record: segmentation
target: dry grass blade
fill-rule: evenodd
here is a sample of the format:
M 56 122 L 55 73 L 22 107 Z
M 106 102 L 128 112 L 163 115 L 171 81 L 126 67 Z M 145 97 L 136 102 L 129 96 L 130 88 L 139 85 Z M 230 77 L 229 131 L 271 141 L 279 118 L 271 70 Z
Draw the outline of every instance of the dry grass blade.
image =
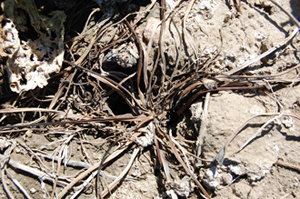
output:
M 208 199 L 212 199 L 211 198 L 204 188 L 203 187 L 198 180 L 196 176 L 187 166 L 182 159 L 174 145 L 171 139 L 167 134 L 163 132 L 158 128 L 159 133 L 164 135 L 168 140 L 169 143 L 172 150 L 172 152 L 188 174 L 192 177 L 193 180 L 200 189 Z
M 7 109 L 2 109 L 1 108 L 0 113 L 5 114 L 15 113 L 28 112 L 39 112 L 54 113 L 58 115 L 59 116 L 65 116 L 66 114 L 65 112 L 61 111 L 54 110 L 52 109 L 36 108 L 11 108 Z M 84 117 L 73 114 L 68 114 L 68 118 L 78 119 L 82 119 Z M 40 118 L 40 120 L 42 120 L 45 118 Z
M 130 160 L 128 164 L 121 174 L 119 175 L 117 179 L 116 179 L 101 193 L 102 197 L 104 197 L 108 194 L 110 190 L 114 189 L 117 185 L 128 172 L 130 169 L 136 157 L 140 150 L 140 148 L 135 148 L 133 152 Z
M 249 80 L 253 79 L 253 81 L 261 81 L 261 79 L 264 79 L 269 81 L 273 80 L 271 79 L 278 76 L 281 76 L 285 74 L 289 73 L 300 67 L 300 64 L 298 64 L 286 70 L 275 74 L 267 75 L 255 75 L 251 76 L 247 75 L 228 75 L 222 74 L 218 75 L 221 76 L 234 79 L 249 79 Z
M 281 160 L 277 160 L 275 164 L 281 166 L 293 169 L 299 171 L 300 171 L 300 167 L 298 166 L 293 165 L 289 163 L 285 163 L 285 162 Z
M 94 171 L 100 167 L 101 162 L 98 163 L 94 165 L 90 168 L 82 173 L 77 177 L 67 186 L 62 190 L 56 198 L 59 199 L 64 197 L 71 188 L 81 180 L 86 177 L 86 176 Z M 119 149 L 106 158 L 104 162 L 103 161 L 103 166 L 111 161 L 126 150 L 128 149 L 128 148 L 132 143 L 133 142 L 128 142 L 120 149 Z M 140 134 L 138 133 L 133 136 L 137 136 Z
M 133 28 L 127 20 L 125 20 L 126 23 L 129 28 L 133 34 L 134 36 L 139 49 L 139 59 L 137 69 L 137 87 L 140 99 L 145 105 L 145 99 L 143 94 L 140 88 L 140 84 L 141 76 L 143 65 L 143 51 L 144 53 L 141 42 L 139 38 Z
M 191 104 L 193 102 L 202 94 L 209 92 L 211 92 L 223 90 L 240 90 L 257 89 L 265 87 L 263 86 L 251 86 L 247 87 L 221 87 L 214 89 L 210 90 L 206 90 L 202 91 L 202 90 L 199 91 L 195 94 L 187 101 L 185 105 L 180 108 L 176 113 L 178 114 L 176 115 L 181 115 Z
M 5 168 L 1 168 L 1 179 L 2 185 L 4 190 L 8 196 L 8 198 L 13 199 L 15 198 L 11 191 L 10 192 L 10 188 L 6 185 L 8 184 L 5 178 L 6 169 Z
M 283 116 L 280 114 L 277 116 L 276 116 L 269 120 L 259 128 L 253 136 L 250 136 L 252 137 L 248 139 L 239 149 L 236 153 L 238 153 L 242 150 L 252 141 L 256 138 L 258 134 L 262 132 L 267 126 L 273 123 L 277 120 Z
M 250 121 L 257 117 L 263 117 L 276 116 L 274 117 L 281 116 L 288 116 L 293 117 L 299 120 L 300 120 L 300 115 L 292 113 L 283 112 L 281 113 L 267 113 L 256 115 L 252 117 L 247 120 L 233 133 L 231 135 L 227 142 L 226 142 L 220 150 L 218 154 L 216 155 L 215 159 L 219 164 L 223 164 L 223 160 L 224 160 L 226 154 L 226 150 L 228 146 L 233 140 L 241 131 Z M 260 132 L 264 128 L 260 128 L 255 135 Z M 274 121 L 273 119 L 268 121 L 270 122 L 266 122 L 268 123 L 273 122 Z M 265 125 L 261 126 L 263 127 L 267 126 Z M 249 143 L 249 142 L 250 141 L 246 142 Z
M 192 7 L 195 2 L 195 0 L 191 0 L 189 3 L 188 8 L 186 10 L 183 20 L 183 24 L 182 29 L 183 27 L 183 33 L 184 39 L 183 41 L 190 46 L 191 46 L 192 49 L 194 53 L 195 57 L 196 64 L 198 61 L 197 62 L 198 58 L 198 54 L 197 49 L 192 39 L 190 34 L 188 32 L 186 27 L 186 23 L 188 15 L 191 10 Z
M 300 29 L 300 25 L 297 19 L 285 9 L 275 1 L 274 0 L 270 0 L 271 2 L 277 6 L 286 14 L 287 14 L 292 21 L 298 28 L 299 29 Z
M 83 162 L 79 161 L 69 160 L 62 159 L 64 160 L 61 160 L 64 165 L 70 166 L 76 168 L 87 168 L 87 169 L 91 167 L 92 165 L 88 163 Z M 38 156 L 40 156 L 49 160 L 53 160 L 57 162 L 59 161 L 59 158 L 55 156 L 46 154 L 44 153 L 39 153 Z
M 144 109 L 143 105 L 141 105 L 139 101 L 133 96 L 131 92 L 130 92 L 125 88 L 114 81 L 100 74 L 85 68 L 67 61 L 64 61 L 67 63 L 71 65 L 75 66 L 88 73 L 95 78 L 111 87 L 112 88 L 119 93 L 136 114 L 138 114 L 136 107 L 131 103 L 128 98 L 123 92 L 123 91 L 129 95 L 135 102 L 140 108 Z
M 11 159 L 10 158 L 7 162 L 7 164 L 15 169 L 23 171 L 32 175 L 40 179 L 42 179 L 48 182 L 53 183 L 54 183 L 54 181 L 53 176 L 50 175 L 37 169 L 33 168 L 30 167 L 19 163 Z M 69 181 L 65 178 L 59 177 L 59 181 L 57 183 L 58 185 L 63 187 L 68 185 L 66 181 Z M 0 154 L 0 159 L 4 158 L 6 157 Z
M 161 59 L 162 63 L 161 67 L 162 73 L 162 84 L 163 86 L 165 81 L 166 75 L 166 69 L 167 71 L 166 60 L 165 53 L 163 43 L 164 45 L 164 38 L 166 26 L 165 17 L 166 4 L 166 0 L 161 0 L 161 9 L 160 14 L 161 22 L 161 26 L 159 40 L 159 46 Z
M 6 171 L 7 175 L 18 188 L 22 192 L 25 197 L 25 198 L 30 199 L 32 198 L 30 196 L 20 183 L 10 174 Z
M 51 197 L 52 198 L 56 197 L 55 196 L 55 192 L 58 180 L 58 178 L 60 171 L 61 165 L 61 161 L 64 160 L 66 161 L 67 157 L 66 158 L 67 154 L 66 155 L 67 151 L 68 145 L 72 139 L 73 139 L 74 135 L 72 135 L 67 138 L 66 139 L 63 143 L 59 152 L 57 166 L 57 168 L 55 172 L 56 172 L 55 174 L 55 178 L 53 186 L 53 191 Z
M 78 196 L 87 186 L 90 182 L 90 180 L 91 182 L 96 175 L 97 173 L 97 171 L 96 171 L 94 172 L 86 179 L 82 185 L 81 186 L 80 184 L 81 188 L 79 188 L 79 190 L 74 193 L 70 198 L 70 199 L 74 199 L 78 197 Z
M 199 134 L 197 140 L 197 144 L 196 154 L 199 158 L 201 154 L 201 148 L 203 144 L 203 140 L 206 134 L 207 117 L 208 113 L 208 109 L 210 98 L 210 94 L 209 91 L 206 95 L 205 99 L 204 108 L 201 117 L 201 124 L 199 130 Z
M 296 28 L 289 37 L 288 37 L 281 43 L 277 45 L 265 52 L 251 60 L 223 74 L 226 75 L 232 75 L 246 68 L 252 64 L 271 54 L 272 53 L 288 43 L 295 37 L 299 30 L 300 29 Z M 218 79 L 218 76 L 217 77 Z
M 132 116 L 124 115 L 126 116 L 119 115 L 121 116 L 114 116 L 105 118 L 91 119 L 85 119 L 68 121 L 56 122 L 37 123 L 21 124 L 14 125 L 8 126 L 0 126 L 0 129 L 7 129 L 19 127 L 20 128 L 28 127 L 41 126 L 57 125 L 76 124 L 83 124 L 99 122 L 111 122 L 120 121 L 129 122 L 133 122 L 137 121 L 137 122 L 145 120 L 146 116 L 142 115 L 136 116 Z M 147 116 L 150 118 L 151 120 L 151 116 Z

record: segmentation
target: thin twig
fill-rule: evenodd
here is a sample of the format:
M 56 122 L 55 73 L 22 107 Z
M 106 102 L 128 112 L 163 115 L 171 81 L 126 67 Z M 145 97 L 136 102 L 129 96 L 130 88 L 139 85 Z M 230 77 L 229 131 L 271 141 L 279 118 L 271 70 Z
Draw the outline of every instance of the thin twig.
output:
M 69 160 L 64 159 L 63 158 L 62 163 L 75 168 L 90 168 L 92 165 L 91 164 L 79 161 Z M 56 161 L 58 161 L 58 157 L 52 155 L 40 153 L 39 155 L 38 153 L 38 156 L 42 156 L 44 158 L 50 159 Z
M 172 130 L 170 128 L 169 136 L 170 138 L 180 150 L 182 153 L 185 160 L 187 166 L 190 171 L 192 172 L 192 170 L 190 166 L 189 159 L 188 159 L 184 150 L 182 146 L 173 138 L 172 134 Z
M 78 120 L 61 122 L 53 122 L 41 123 L 29 124 L 25 124 L 21 125 L 21 124 L 9 126 L 0 126 L 0 129 L 8 129 L 17 127 L 21 128 L 22 127 L 43 126 L 57 125 L 74 124 L 84 124 L 96 122 L 105 122 L 124 121 L 140 121 L 144 119 L 145 117 L 144 115 L 134 116 L 130 116 L 127 115 L 123 116 L 115 116 L 104 118 L 82 120 Z
M 192 177 L 193 180 L 196 184 L 201 190 L 208 199 L 212 199 L 211 198 L 204 188 L 203 187 L 198 180 L 196 175 L 190 170 L 184 162 L 179 154 L 176 149 L 170 137 L 159 128 L 157 128 L 160 133 L 164 135 L 165 135 L 165 136 L 168 140 L 172 149 L 172 151 L 176 158 L 180 163 L 188 174 Z
M 6 171 L 7 175 L 12 181 L 19 189 L 27 199 L 31 199 L 31 197 L 30 196 L 20 183 L 9 173 Z
M 238 153 L 246 147 L 251 141 L 257 137 L 257 135 L 263 131 L 265 127 L 266 127 L 270 124 L 282 117 L 282 114 L 279 114 L 268 121 L 256 131 L 257 132 L 243 144 L 236 153 Z
M 13 199 L 15 198 L 13 194 L 11 192 L 8 186 L 7 187 L 7 183 L 5 177 L 5 173 L 6 169 L 4 168 L 2 168 L 1 171 L 1 183 L 2 185 L 4 190 L 8 196 L 8 198 Z
M 200 156 L 202 151 L 201 149 L 203 144 L 203 140 L 206 135 L 206 124 L 208 111 L 208 107 L 210 99 L 210 93 L 209 91 L 206 95 L 205 99 L 204 106 L 201 117 L 201 124 L 199 130 L 199 134 L 197 138 L 196 147 L 196 154 L 199 158 Z
M 61 161 L 63 160 L 67 160 L 65 152 L 65 148 L 66 150 L 68 146 L 67 145 L 72 139 L 75 136 L 73 135 L 72 135 L 67 138 L 66 139 L 63 143 L 59 152 L 58 160 L 57 165 L 56 174 L 55 172 L 55 177 L 53 185 L 53 189 L 52 193 L 51 198 L 54 198 L 55 196 L 55 192 L 58 180 L 59 173 L 61 165 Z
M 74 199 L 77 198 L 78 195 L 85 189 L 92 179 L 96 176 L 97 172 L 98 171 L 95 171 L 84 181 L 79 190 L 78 190 L 72 195 L 70 199 Z
M 289 168 L 296 170 L 300 172 L 300 167 L 298 166 L 293 165 L 288 163 L 286 163 L 280 160 L 277 160 L 275 164 L 281 166 Z
M 164 82 L 165 82 L 167 66 L 166 61 L 164 48 L 163 43 L 164 45 L 165 26 L 166 26 L 165 17 L 166 4 L 166 0 L 161 0 L 161 8 L 160 17 L 162 22 L 161 23 L 161 28 L 159 40 L 159 45 L 160 53 L 162 64 L 161 66 L 162 70 L 162 89 L 164 86 Z
M 41 171 L 25 165 L 19 163 L 11 159 L 10 158 L 7 162 L 8 165 L 14 168 L 25 172 L 37 177 L 41 179 L 43 178 L 44 180 L 52 183 L 54 182 L 53 178 L 54 177 L 49 174 L 45 173 Z M 59 180 L 57 184 L 60 186 L 65 186 L 68 184 L 64 181 L 69 181 L 67 178 L 59 177 Z M 0 154 L 0 159 L 5 158 L 5 156 Z
M 78 176 L 69 184 L 68 184 L 56 198 L 57 199 L 62 199 L 73 186 L 92 172 L 99 168 L 100 164 L 100 162 L 98 162 L 90 168 L 82 173 Z M 103 164 L 104 165 L 110 162 L 111 161 L 126 150 L 132 143 L 133 142 L 127 142 L 123 148 L 116 151 L 112 154 L 106 159 L 105 160 Z
M 140 150 L 140 148 L 135 148 L 133 152 L 130 160 L 127 166 L 123 171 L 118 177 L 118 178 L 113 181 L 109 186 L 110 187 L 106 188 L 101 194 L 103 198 L 104 197 L 108 194 L 109 190 L 112 190 L 121 180 L 128 172 L 132 165 L 136 157 Z
M 284 112 L 284 108 L 282 104 L 280 102 L 275 94 L 275 93 L 272 87 L 266 79 L 265 82 L 267 82 L 268 85 L 272 92 L 273 95 L 276 100 L 277 105 L 278 104 L 280 112 L 281 111 L 279 115 L 277 116 L 275 116 L 264 124 L 262 127 L 260 127 L 254 135 L 244 143 L 236 153 L 240 152 L 243 148 L 244 148 L 256 137 L 257 137 L 258 134 L 262 132 L 264 128 L 268 126 L 270 124 L 282 117 L 282 113 Z

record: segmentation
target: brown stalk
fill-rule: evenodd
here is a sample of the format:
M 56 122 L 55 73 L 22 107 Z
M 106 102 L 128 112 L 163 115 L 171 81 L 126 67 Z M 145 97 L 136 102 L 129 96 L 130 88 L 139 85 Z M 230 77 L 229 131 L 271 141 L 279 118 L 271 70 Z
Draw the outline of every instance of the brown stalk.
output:
M 38 178 L 42 179 L 48 182 L 54 183 L 53 176 L 37 169 L 21 164 L 11 159 L 10 158 L 7 162 L 7 164 L 11 167 L 15 168 L 15 169 L 23 171 L 37 177 Z M 66 179 L 62 177 L 59 177 L 59 182 L 58 180 L 57 185 L 62 186 L 62 187 L 67 186 Z M 0 154 L 0 159 L 6 158 L 5 157 L 5 156 Z
M 143 105 L 141 105 L 139 101 L 125 88 L 114 81 L 100 74 L 90 70 L 83 67 L 67 61 L 63 61 L 65 62 L 76 67 L 77 67 L 86 72 L 92 76 L 97 79 L 101 82 L 109 86 L 122 96 L 123 98 L 131 108 L 136 114 L 139 114 L 137 108 L 130 102 L 128 98 L 123 92 L 123 91 L 127 93 L 143 111 L 144 108 Z
M 275 164 L 281 166 L 288 168 L 295 169 L 293 170 L 300 171 L 300 167 L 298 166 L 293 165 L 289 163 L 285 163 L 285 162 L 281 160 L 277 160 Z
M 140 84 L 141 74 L 143 66 L 143 50 L 141 42 L 139 38 L 133 28 L 127 20 L 125 18 L 125 21 L 130 30 L 133 34 L 134 36 L 139 49 L 139 57 L 137 73 L 137 87 L 140 99 L 143 103 L 145 103 L 145 99 L 143 94 L 140 88 Z
M 195 0 L 191 0 L 189 3 L 184 16 L 183 21 L 183 27 L 182 25 L 183 31 L 183 38 L 184 38 L 183 40 L 187 47 L 189 44 L 190 46 L 191 47 L 193 51 L 195 56 L 196 68 L 198 68 L 198 54 L 197 49 L 192 39 L 190 34 L 188 32 L 186 27 L 186 23 L 188 15 L 191 10 L 193 5 L 195 2 Z
M 102 197 L 104 197 L 108 194 L 110 190 L 114 189 L 122 179 L 129 171 L 136 157 L 140 150 L 140 148 L 135 148 L 133 152 L 130 160 L 126 168 L 124 168 L 123 172 L 116 178 L 118 179 L 116 179 L 101 193 Z
M 6 129 L 18 127 L 21 128 L 25 127 L 40 126 L 58 125 L 73 124 L 84 124 L 98 122 L 110 122 L 121 121 L 128 122 L 137 121 L 141 121 L 145 119 L 145 117 L 144 115 L 134 116 L 124 116 L 120 115 L 122 116 L 115 116 L 103 118 L 89 119 L 83 120 L 85 119 L 80 120 L 76 120 L 59 122 L 54 122 L 40 123 L 26 124 L 22 124 L 7 126 L 0 126 L 0 129 Z
M 85 171 L 78 176 L 69 184 L 68 184 L 56 198 L 56 199 L 60 199 L 64 197 L 71 188 L 81 180 L 94 171 L 99 168 L 99 167 L 101 163 L 102 162 L 98 162 L 90 168 Z M 104 166 L 108 163 L 110 162 L 126 150 L 127 150 L 132 143 L 132 141 L 129 141 L 125 143 L 123 147 L 117 150 L 109 156 L 104 160 L 103 165 Z M 136 132 L 138 133 L 134 133 L 133 137 L 135 137 L 139 136 L 140 133 Z
M 215 89 L 209 90 L 200 91 L 195 94 L 186 102 L 184 106 L 182 106 L 177 112 L 176 111 L 177 115 L 181 115 L 186 108 L 188 108 L 193 101 L 202 94 L 209 92 L 211 92 L 223 90 L 240 90 L 257 89 L 265 87 L 263 86 L 251 86 L 247 87 L 220 87 Z
M 166 26 L 165 18 L 166 2 L 165 0 L 161 0 L 161 8 L 160 12 L 161 24 L 161 28 L 159 40 L 159 45 L 160 53 L 162 64 L 162 84 L 163 86 L 165 81 L 166 75 L 166 70 L 167 70 L 165 54 L 163 45 L 164 43 L 165 26 Z
M 182 159 L 173 143 L 170 137 L 159 128 L 157 128 L 160 133 L 165 135 L 164 136 L 168 139 L 168 143 L 169 143 L 173 153 L 174 154 L 176 158 L 180 163 L 188 174 L 192 177 L 193 180 L 200 189 L 208 199 L 212 199 L 203 187 L 198 180 L 196 176 L 187 166 Z

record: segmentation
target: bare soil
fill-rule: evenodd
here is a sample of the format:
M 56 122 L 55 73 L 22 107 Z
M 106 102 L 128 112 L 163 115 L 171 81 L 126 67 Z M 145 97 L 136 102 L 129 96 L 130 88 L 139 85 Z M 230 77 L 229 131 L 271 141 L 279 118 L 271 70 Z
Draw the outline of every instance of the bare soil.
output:
M 133 98 L 126 94 L 130 102 L 138 108 L 138 103 L 144 103 L 139 94 L 135 75 L 140 56 L 140 49 L 133 35 L 121 17 L 106 17 L 110 12 L 124 17 L 128 13 L 138 13 L 127 18 L 131 23 L 140 18 L 142 19 L 133 27 L 144 47 L 144 55 L 148 60 L 146 70 L 142 72 L 141 91 L 147 99 L 147 92 L 152 92 L 153 108 L 148 100 L 146 108 L 151 114 L 144 110 L 134 111 L 116 90 L 82 70 L 65 63 L 60 73 L 52 75 L 46 87 L 17 94 L 10 91 L 5 69 L 6 57 L 1 56 L 1 109 L 0 149 L 1 177 L 0 198 L 8 198 L 7 188 L 15 198 L 26 198 L 11 178 L 19 182 L 31 198 L 57 198 L 66 186 L 85 171 L 117 151 L 125 150 L 101 169 L 101 179 L 102 191 L 124 171 L 133 156 L 135 149 L 140 149 L 127 175 L 104 197 L 112 198 L 205 198 L 202 192 L 173 153 L 169 139 L 158 132 L 164 132 L 167 136 L 171 130 L 174 140 L 182 147 L 176 145 L 178 152 L 185 163 L 189 166 L 212 199 L 300 198 L 300 147 L 299 143 L 300 111 L 299 59 L 300 39 L 299 33 L 285 45 L 234 74 L 227 73 L 284 42 L 292 33 L 296 27 L 288 15 L 270 1 L 264 0 L 242 0 L 240 6 L 236 5 L 239 1 L 208 0 L 194 2 L 184 24 L 185 15 L 191 1 L 166 0 L 166 22 L 164 38 L 160 47 L 159 35 L 161 31 L 157 31 L 152 46 L 148 44 L 156 24 L 160 23 L 160 2 L 156 2 L 150 11 L 146 11 L 151 1 L 120 1 L 116 4 L 104 1 L 100 11 L 93 16 L 87 27 L 91 31 L 80 38 L 85 23 L 89 15 L 98 5 L 92 1 L 84 2 L 58 4 L 46 3 L 45 9 L 63 9 L 67 15 L 65 26 L 65 59 L 73 63 L 88 52 L 83 61 L 77 64 L 112 78 L 132 92 Z M 80 188 L 85 187 L 76 198 L 95 198 L 97 168 L 74 185 L 62 198 L 71 198 Z M 141 120 L 123 120 L 97 121 L 77 124 L 69 122 L 87 119 L 133 116 L 137 115 L 154 115 L 150 123 L 142 123 L 142 127 L 137 127 Z M 285 10 L 300 20 L 300 2 L 296 0 L 278 2 Z M 35 108 L 52 109 L 66 113 L 47 113 L 40 110 L 33 112 L 3 112 L 11 108 Z M 235 132 L 239 134 L 228 144 L 222 163 L 218 162 L 216 158 L 222 148 Z M 157 144 L 154 139 L 147 137 L 152 120 L 156 128 Z M 201 90 L 205 91 L 197 96 L 181 114 L 175 114 L 194 96 Z M 49 105 L 63 84 L 70 86 L 64 87 L 54 106 Z M 167 66 L 166 72 L 161 69 L 163 64 L 159 51 L 162 47 Z M 153 88 L 147 91 L 144 74 L 152 81 Z M 94 27 L 105 20 L 109 21 L 107 27 L 102 24 L 103 33 Z M 45 176 L 30 173 L 28 167 L 44 172 Z M 140 137 L 153 142 L 144 147 L 138 140 Z M 204 85 L 194 87 L 186 94 L 182 94 L 198 82 L 204 82 Z M 166 158 L 168 172 L 160 162 L 160 158 Z M 102 35 L 95 42 L 92 38 L 98 30 Z M 164 101 L 165 96 L 175 97 L 172 102 Z M 81 185 L 88 177 L 92 178 L 85 186 Z M 189 80 L 190 84 L 173 86 Z M 10 125 L 26 125 L 21 127 L 9 128 Z M 252 136 L 253 138 L 245 147 L 241 148 Z M 158 144 L 163 155 L 158 155 Z M 50 122 L 67 122 L 61 125 Z M 39 125 L 25 126 L 31 122 Z M 12 162 L 21 164 L 19 169 Z M 72 166 L 70 161 L 74 161 L 77 166 Z M 158 58 L 157 70 L 154 65 Z M 125 9 L 121 9 L 124 5 L 130 5 Z M 167 81 L 163 81 L 164 71 Z M 89 44 L 94 42 L 93 46 L 89 49 Z M 68 79 L 74 73 L 74 79 Z M 167 82 L 172 77 L 174 81 Z M 212 84 L 205 84 L 209 80 Z M 207 110 L 204 103 L 208 103 Z M 47 181 L 47 177 L 54 180 Z

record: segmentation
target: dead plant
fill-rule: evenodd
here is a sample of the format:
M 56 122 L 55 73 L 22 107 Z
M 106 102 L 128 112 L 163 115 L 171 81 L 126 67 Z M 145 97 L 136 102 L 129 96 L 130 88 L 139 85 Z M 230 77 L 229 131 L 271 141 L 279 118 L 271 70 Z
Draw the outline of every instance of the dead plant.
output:
M 1 156 L 1 178 L 3 187 L 9 197 L 14 198 L 6 182 L 10 178 L 27 199 L 31 197 L 6 169 L 10 167 L 27 172 L 39 179 L 45 196 L 60 199 L 72 193 L 71 198 L 75 198 L 83 191 L 92 187 L 98 198 L 103 198 L 112 192 L 124 178 L 139 155 L 146 149 L 153 150 L 160 167 L 164 173 L 166 190 L 170 192 L 173 199 L 179 196 L 189 196 L 182 192 L 186 187 L 181 187 L 170 173 L 169 162 L 180 165 L 201 191 L 201 195 L 205 198 L 210 198 L 210 194 L 204 189 L 195 172 L 194 162 L 200 159 L 203 129 L 196 133 L 198 138 L 196 152 L 184 146 L 184 143 L 177 140 L 174 126 L 190 105 L 197 99 L 207 93 L 217 92 L 221 90 L 252 90 L 263 89 L 266 85 L 263 80 L 276 83 L 280 82 L 289 83 L 299 82 L 299 78 L 291 80 L 279 77 L 283 74 L 256 76 L 237 75 L 240 71 L 286 44 L 298 33 L 299 28 L 296 22 L 297 27 L 293 33 L 287 40 L 254 59 L 228 72 L 221 74 L 210 74 L 207 69 L 214 60 L 210 60 L 203 64 L 198 62 L 199 54 L 192 38 L 186 27 L 187 17 L 195 1 L 190 1 L 182 22 L 182 26 L 178 28 L 172 17 L 183 4 L 178 4 L 173 12 L 166 12 L 166 1 L 162 0 L 160 5 L 161 23 L 156 27 L 161 28 L 158 47 L 152 47 L 154 33 L 147 46 L 141 42 L 141 38 L 136 31 L 137 26 L 154 8 L 155 1 L 142 12 L 137 12 L 120 18 L 121 13 L 117 15 L 104 16 L 93 26 L 88 28 L 89 21 L 99 9 L 92 11 L 82 32 L 77 36 L 73 38 L 67 52 L 64 69 L 58 74 L 53 77 L 46 88 L 19 94 L 9 105 L 1 104 L 4 108 L 0 110 L 1 116 L 1 123 L 0 130 L 3 140 L 0 144 Z M 111 183 L 107 183 L 104 178 L 104 168 L 121 157 L 125 153 L 130 153 L 131 157 L 126 167 Z M 30 131 L 43 133 L 50 142 L 35 149 L 12 138 Z M 111 146 L 102 157 L 102 161 L 95 162 L 87 151 L 87 144 L 94 144 L 86 138 L 87 133 L 103 140 L 101 146 L 107 144 Z M 170 65 L 165 57 L 164 40 L 167 31 L 171 32 L 171 26 L 175 28 L 177 59 L 174 65 Z M 138 58 L 130 57 L 127 61 L 115 56 L 113 51 L 125 43 L 128 47 L 132 44 L 138 48 Z M 14 160 L 12 154 L 17 149 L 23 151 L 24 155 L 30 157 L 31 162 L 29 166 L 21 164 Z M 70 159 L 74 152 L 71 145 L 78 143 L 83 161 L 75 161 Z M 68 166 L 83 168 L 74 176 L 65 176 L 62 170 Z M 217 159 L 222 163 L 226 147 L 244 125 L 239 129 L 222 149 Z M 52 190 L 46 190 L 43 182 L 52 183 Z M 192 49 L 193 57 L 186 54 L 186 49 Z M 187 57 L 185 65 L 181 65 L 180 61 L 183 57 Z M 279 116 L 279 113 L 270 113 L 262 116 Z M 234 1 L 239 10 L 241 1 Z M 150 52 L 154 54 L 155 60 L 150 60 Z M 298 69 L 298 65 L 283 73 Z M 93 187 L 92 182 L 96 178 L 98 183 Z M 175 159 L 166 158 L 166 154 L 171 155 Z M 298 118 L 298 116 L 286 113 L 281 113 Z M 51 150 L 52 154 L 47 153 L 44 149 Z M 57 190 L 58 186 L 62 187 L 61 191 Z M 126 68 L 131 63 L 132 67 Z M 111 58 L 116 61 L 110 62 Z M 220 39 L 222 34 L 220 30 Z

